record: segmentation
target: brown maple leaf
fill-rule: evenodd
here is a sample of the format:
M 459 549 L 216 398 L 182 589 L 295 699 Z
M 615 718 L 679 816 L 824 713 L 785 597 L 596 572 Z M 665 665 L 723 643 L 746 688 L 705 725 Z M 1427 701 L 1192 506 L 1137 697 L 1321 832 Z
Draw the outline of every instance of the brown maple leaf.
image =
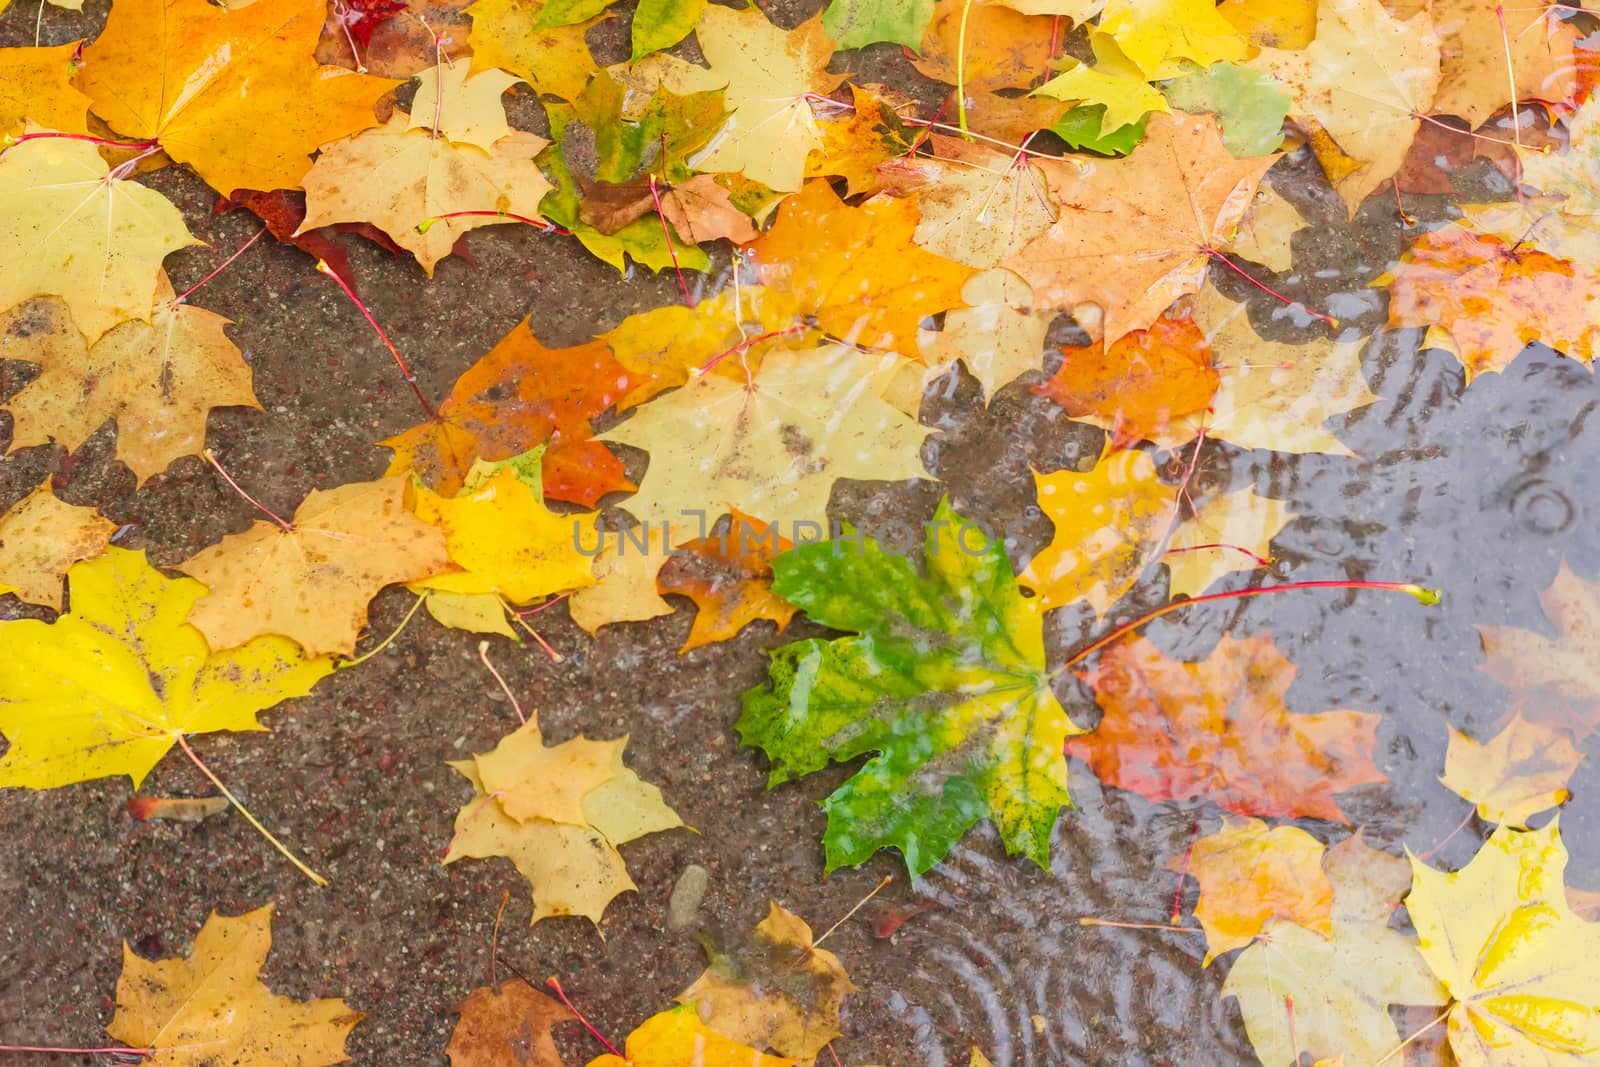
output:
M 1041 304 L 1069 311 L 1078 303 L 1093 302 L 1103 310 L 1105 341 L 1113 343 L 1130 330 L 1146 328 L 1179 297 L 1200 290 L 1211 260 L 1227 242 L 1248 209 L 1261 178 L 1279 155 L 1236 159 L 1228 152 L 1211 115 L 1151 115 L 1145 140 L 1125 159 L 1041 160 L 1059 216 L 1052 227 L 1002 264 L 1028 280 Z
M 725 533 L 679 545 L 673 557 L 696 557 L 700 567 L 668 567 L 656 578 L 657 592 L 683 595 L 694 601 L 698 609 L 691 631 L 679 653 L 736 636 L 747 624 L 769 618 L 781 633 L 798 609 L 772 591 L 772 557 L 792 547 L 792 542 L 780 536 L 774 527 L 735 510 Z
M 1102 781 L 1156 801 L 1205 799 L 1234 814 L 1268 817 L 1311 817 L 1348 822 L 1333 795 L 1359 785 L 1387 780 L 1373 761 L 1378 715 L 1346 710 L 1292 715 L 1283 700 L 1296 670 L 1266 635 L 1240 639 L 1224 636 L 1206 661 L 1191 664 L 1167 659 L 1152 642 L 1138 636 L 1109 647 L 1095 668 L 1078 675 L 1093 688 L 1104 716 L 1094 732 L 1067 738 L 1065 754 L 1086 761 Z
M 443 532 L 414 518 L 403 506 L 403 478 L 386 478 L 311 492 L 295 513 L 293 523 L 256 522 L 247 532 L 231 535 L 176 567 L 203 582 L 210 590 L 192 608 L 187 619 L 201 631 L 214 651 L 239 646 L 261 634 L 280 634 L 296 640 L 311 657 L 329 652 L 349 655 L 366 620 L 368 602 L 386 585 L 429 577 L 450 565 Z
M 396 453 L 386 474 L 414 473 L 443 497 L 458 492 L 475 461 L 509 459 L 545 442 L 548 446 L 541 460 L 545 496 L 591 507 L 606 493 L 636 488 L 625 476 L 621 461 L 603 445 L 593 441 L 590 422 L 642 381 L 616 361 L 604 340 L 562 349 L 546 349 L 533 334 L 526 318 L 458 379 L 435 418 L 379 443 Z
M 555 1024 L 575 1020 L 576 1016 L 556 1000 L 534 989 L 525 981 L 518 979 L 505 982 L 496 987 L 485 986 L 472 991 L 458 1006 L 459 1019 L 446 1049 L 452 1067 L 559 1067 L 563 1065 L 550 1031 Z

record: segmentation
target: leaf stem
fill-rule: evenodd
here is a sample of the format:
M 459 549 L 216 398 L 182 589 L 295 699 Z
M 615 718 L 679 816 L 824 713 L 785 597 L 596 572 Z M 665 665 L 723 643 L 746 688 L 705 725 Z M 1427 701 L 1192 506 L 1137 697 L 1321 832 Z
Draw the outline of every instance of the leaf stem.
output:
M 1202 595 L 1172 602 L 1147 612 L 1116 628 L 1072 655 L 1055 673 L 1060 674 L 1102 649 L 1160 617 L 1183 608 L 1203 603 L 1255 597 L 1299 590 L 1322 589 L 1359 589 L 1401 592 L 1413 597 L 1424 605 L 1433 606 L 1440 602 L 1440 592 L 1412 583 L 1382 582 L 1351 580 L 1316 580 L 1250 588 Z
M 293 532 L 294 528 L 292 524 L 248 494 L 219 462 L 213 449 L 206 447 L 201 454 L 239 495 L 259 511 L 267 516 L 285 532 Z
M 510 702 L 519 719 L 519 723 L 526 725 L 527 718 L 517 698 L 497 668 L 493 665 L 488 656 L 489 641 L 485 640 L 480 640 L 478 647 L 479 658 L 495 679 Z
M 267 232 L 267 228 L 264 224 L 250 239 L 218 266 L 196 283 L 171 301 L 172 306 L 178 306 L 186 302 L 189 296 L 215 278 L 241 256 Z
M 609 1052 L 620 1059 L 626 1057 L 594 1027 L 569 999 L 562 988 L 557 978 L 549 977 L 546 981 L 547 986 L 554 990 L 558 998 L 598 1042 L 603 1047 Z
M 697 305 L 690 292 L 679 261 L 673 234 L 664 211 L 655 174 L 649 174 L 648 179 L 648 187 L 657 217 L 660 223 L 673 266 L 686 306 L 692 309 Z
M 339 664 L 341 670 L 350 668 L 365 662 L 375 656 L 396 639 L 409 623 L 427 597 L 426 592 L 418 595 L 417 599 L 396 628 L 381 642 L 373 648 L 359 656 Z
M 956 67 L 956 82 L 958 127 L 964 138 L 969 134 L 968 126 L 965 90 L 965 58 L 968 21 L 974 0 L 964 0 L 958 27 Z
M 137 1048 L 117 1046 L 105 1047 L 70 1047 L 0 1044 L 0 1052 L 42 1053 L 64 1055 L 70 1054 L 79 1055 L 136 1055 L 146 1057 L 155 1056 L 156 1050 L 152 1048 Z
M 546 232 L 558 235 L 570 235 L 572 231 L 542 219 L 518 214 L 507 211 L 485 210 L 464 210 L 440 214 L 426 220 L 417 226 L 417 232 L 425 233 L 432 223 L 440 220 L 463 217 L 492 217 L 503 218 L 529 225 Z
M 426 413 L 430 421 L 438 421 L 439 415 L 420 390 L 415 374 L 370 311 L 353 290 L 324 260 L 318 259 L 316 269 L 333 280 L 356 306 L 387 348 L 419 403 Z
M 218 789 L 256 830 L 298 869 L 319 886 L 327 886 L 329 881 L 310 868 L 296 856 L 258 820 L 196 754 L 188 744 L 184 735 L 180 732 L 174 735 L 177 743 L 195 765 Z

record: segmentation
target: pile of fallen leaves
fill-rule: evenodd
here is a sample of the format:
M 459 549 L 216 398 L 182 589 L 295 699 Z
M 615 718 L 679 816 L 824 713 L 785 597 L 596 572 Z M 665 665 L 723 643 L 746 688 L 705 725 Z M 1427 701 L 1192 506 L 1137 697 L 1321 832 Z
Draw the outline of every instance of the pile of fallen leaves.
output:
M 1482 667 L 1516 694 L 1493 737 L 1452 733 L 1441 780 L 1494 829 L 1469 865 L 1452 874 L 1371 848 L 1350 827 L 1338 794 L 1386 778 L 1376 759 L 1378 715 L 1353 709 L 1292 714 L 1284 699 L 1295 669 L 1268 636 L 1223 637 L 1203 662 L 1173 661 L 1137 629 L 1238 571 L 1264 571 L 1289 509 L 1250 490 L 1200 496 L 1190 479 L 1208 442 L 1285 453 L 1346 453 L 1327 422 L 1369 403 L 1359 336 L 1312 307 L 1323 339 L 1292 346 L 1266 340 L 1215 282 L 1221 272 L 1258 280 L 1286 267 L 1303 218 L 1262 180 L 1290 149 L 1308 150 L 1352 215 L 1371 197 L 1392 198 L 1410 246 L 1384 278 L 1391 330 L 1421 326 L 1473 376 L 1501 371 L 1535 340 L 1587 364 L 1600 340 L 1600 111 L 1581 13 L 1565 4 L 1506 9 L 1485 0 L 837 0 L 795 28 L 705 0 L 494 0 L 408 12 L 398 0 L 116 0 L 93 41 L 0 50 L 0 358 L 36 365 L 37 375 L 6 401 L 10 448 L 74 448 L 114 421 L 118 458 L 140 481 L 203 456 L 208 412 L 257 402 L 227 321 L 174 291 L 161 262 L 194 241 L 181 211 L 139 177 L 183 165 L 358 301 L 360 285 L 334 235 L 357 232 L 431 272 L 484 226 L 531 225 L 614 266 L 675 273 L 684 303 L 639 312 L 585 344 L 551 350 L 524 320 L 433 404 L 391 347 L 426 417 L 382 442 L 394 455 L 386 477 L 319 491 L 163 571 L 114 544 L 116 525 L 40 486 L 4 486 L 0 589 L 56 616 L 0 622 L 0 785 L 40 790 L 125 774 L 135 787 L 175 745 L 214 779 L 188 741 L 209 732 L 263 730 L 257 716 L 351 668 L 378 591 L 404 584 L 438 626 L 541 645 L 528 609 L 555 603 L 590 634 L 696 605 L 687 650 L 799 614 L 845 635 L 776 646 L 768 685 L 744 693 L 738 737 L 770 758 L 773 785 L 847 762 L 854 772 L 826 800 L 825 871 L 896 848 L 913 876 L 933 868 L 977 821 L 992 820 L 1007 852 L 1047 868 L 1073 760 L 1116 789 L 1225 813 L 1173 866 L 1200 884 L 1195 916 L 1264 1065 L 1389 1062 L 1410 1040 L 1391 1008 L 1426 1008 L 1460 1065 L 1600 1061 L 1600 930 L 1568 901 L 1556 809 L 1600 715 L 1600 582 L 1564 570 L 1543 600 L 1556 634 L 1484 627 Z M 442 862 L 505 856 L 531 883 L 535 919 L 580 914 L 600 927 L 608 901 L 633 887 L 619 845 L 683 825 L 659 791 L 625 765 L 626 738 L 545 744 L 535 715 L 485 753 L 453 763 L 467 790 Z M 920 397 L 958 361 L 991 399 L 1019 378 L 1105 437 L 1089 468 L 1036 472 L 1037 501 L 1055 536 L 1018 574 L 991 526 L 944 503 L 913 537 L 829 525 L 829 496 L 840 479 L 925 479 Z M 183 960 L 126 959 L 110 1036 L 159 1062 L 334 1063 L 360 1014 L 336 999 L 295 1003 L 260 984 L 271 908 L 207 922 Z M 707 974 L 595 1064 L 809 1063 L 836 1035 L 851 982 L 803 921 L 776 905 L 746 943 L 714 947 Z M 573 1014 L 519 979 L 468 996 L 448 1054 L 463 1065 L 560 1062 L 549 1029 Z M 1454 222 L 1410 227 L 1401 194 L 1450 191 L 1445 163 L 1482 151 L 1517 195 L 1459 206 Z M 1045 615 L 1074 604 L 1104 619 L 1136 587 L 1163 573 L 1170 601 L 1063 658 L 1046 654 Z M 937 109 L 848 76 L 853 49 L 907 48 L 920 75 L 949 87 Z M 599 66 L 585 31 L 610 18 L 631 18 L 631 60 Z M 515 87 L 541 104 L 548 137 L 508 125 L 504 96 Z M 1047 331 L 1071 317 L 1090 343 L 1047 351 Z M 736 268 L 714 293 L 696 277 L 732 247 Z M 649 455 L 636 485 L 612 445 Z M 1178 481 L 1156 465 L 1158 449 L 1189 457 Z M 1347 584 L 1436 597 L 1402 581 Z M 1075 679 L 1098 708 L 1062 704 Z M 1273 593 L 1262 580 L 1217 595 Z M 601 522 L 603 502 L 632 522 Z

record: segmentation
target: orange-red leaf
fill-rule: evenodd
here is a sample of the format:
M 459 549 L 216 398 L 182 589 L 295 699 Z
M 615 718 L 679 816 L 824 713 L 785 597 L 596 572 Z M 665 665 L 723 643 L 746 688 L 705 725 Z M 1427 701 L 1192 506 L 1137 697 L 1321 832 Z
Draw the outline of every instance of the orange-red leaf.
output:
M 1187 663 L 1170 660 L 1145 638 L 1136 637 L 1111 646 L 1094 669 L 1078 675 L 1092 687 L 1105 714 L 1096 730 L 1066 740 L 1065 754 L 1085 760 L 1102 781 L 1157 801 L 1205 799 L 1232 813 L 1265 817 L 1313 817 L 1347 822 L 1333 795 L 1355 786 L 1387 780 L 1373 761 L 1378 715 L 1346 710 L 1292 715 L 1283 700 L 1296 670 L 1266 635 L 1239 639 L 1224 636 L 1205 662 Z
M 605 446 L 592 440 L 590 421 L 642 381 L 617 362 L 603 340 L 563 349 L 548 349 L 534 337 L 526 318 L 458 379 L 448 398 L 439 406 L 438 417 L 379 443 L 395 452 L 387 474 L 414 472 L 443 497 L 456 494 L 476 459 L 495 461 L 515 457 L 542 443 L 549 444 L 543 458 L 543 486 L 546 497 L 591 506 L 608 492 L 636 488 L 626 477 L 621 462 Z
M 691 566 L 670 568 L 657 577 L 657 592 L 683 595 L 694 601 L 698 609 L 689 637 L 680 652 L 732 638 L 747 625 L 761 619 L 771 619 L 781 632 L 798 609 L 772 591 L 772 557 L 792 547 L 792 542 L 780 536 L 774 527 L 735 510 L 728 530 L 720 536 L 704 538 L 679 546 L 675 554 L 696 557 Z

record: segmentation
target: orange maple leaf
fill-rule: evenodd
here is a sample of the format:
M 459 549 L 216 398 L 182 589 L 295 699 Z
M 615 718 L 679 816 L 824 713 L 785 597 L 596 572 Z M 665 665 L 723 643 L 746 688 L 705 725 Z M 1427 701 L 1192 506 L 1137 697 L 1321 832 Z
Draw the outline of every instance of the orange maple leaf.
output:
M 1358 785 L 1388 780 L 1373 761 L 1379 715 L 1346 710 L 1292 715 L 1283 700 L 1296 670 L 1266 635 L 1240 639 L 1223 637 L 1205 662 L 1187 663 L 1167 659 L 1152 642 L 1138 636 L 1108 648 L 1095 669 L 1078 675 L 1092 687 L 1105 714 L 1095 731 L 1066 739 L 1065 754 L 1085 760 L 1102 781 L 1158 801 L 1203 798 L 1232 813 L 1265 817 L 1311 817 L 1348 822 L 1333 795 Z
M 746 625 L 761 619 L 771 619 L 782 632 L 798 608 L 772 592 L 772 557 L 793 547 L 792 542 L 780 536 L 773 527 L 734 509 L 728 530 L 718 537 L 699 539 L 679 546 L 675 556 L 695 556 L 698 567 L 671 568 L 656 579 L 658 593 L 682 595 L 694 601 L 698 609 L 691 632 L 679 653 L 736 636 Z
M 592 440 L 590 421 L 645 380 L 618 364 L 604 340 L 562 349 L 546 349 L 533 334 L 526 318 L 458 379 L 448 398 L 439 406 L 437 418 L 379 443 L 395 452 L 387 474 L 414 473 L 443 497 L 458 492 L 475 460 L 507 460 L 545 442 L 548 446 L 541 460 L 545 496 L 591 507 L 607 493 L 637 488 L 626 478 L 621 461 L 603 445 Z
M 920 215 L 914 200 L 876 197 L 855 208 L 843 203 L 825 180 L 813 180 L 781 206 L 774 227 L 747 248 L 760 281 L 788 293 L 830 334 L 860 346 L 892 349 L 921 362 L 917 333 L 923 318 L 964 304 L 959 292 L 974 269 L 925 251 L 913 242 Z
M 247 6 L 219 7 L 201 0 L 117 0 L 98 39 L 85 50 L 81 86 L 91 99 L 93 110 L 120 135 L 156 140 L 173 160 L 190 164 L 207 183 L 225 195 L 237 189 L 269 190 L 296 187 L 311 165 L 309 155 L 322 145 L 378 124 L 373 110 L 378 98 L 399 83 L 317 63 L 313 55 L 328 11 L 324 0 L 259 0 Z
M 1477 373 L 1502 371 L 1530 342 L 1540 341 L 1582 362 L 1589 362 L 1600 344 L 1600 278 L 1581 266 L 1534 249 L 1513 246 L 1494 236 L 1479 234 L 1457 223 L 1421 236 L 1390 277 L 1389 327 L 1436 326 L 1448 333 L 1470 382 Z
M 1160 318 L 1147 330 L 1133 330 L 1107 347 L 1103 341 L 1084 347 L 1061 347 L 1064 363 L 1052 378 L 1033 390 L 1056 401 L 1071 417 L 1096 416 L 1112 422 L 1112 448 L 1118 449 L 1165 432 L 1172 420 L 1205 411 L 1218 389 L 1219 375 L 1211 366 L 1211 350 L 1205 335 L 1190 318 L 1175 319 Z

